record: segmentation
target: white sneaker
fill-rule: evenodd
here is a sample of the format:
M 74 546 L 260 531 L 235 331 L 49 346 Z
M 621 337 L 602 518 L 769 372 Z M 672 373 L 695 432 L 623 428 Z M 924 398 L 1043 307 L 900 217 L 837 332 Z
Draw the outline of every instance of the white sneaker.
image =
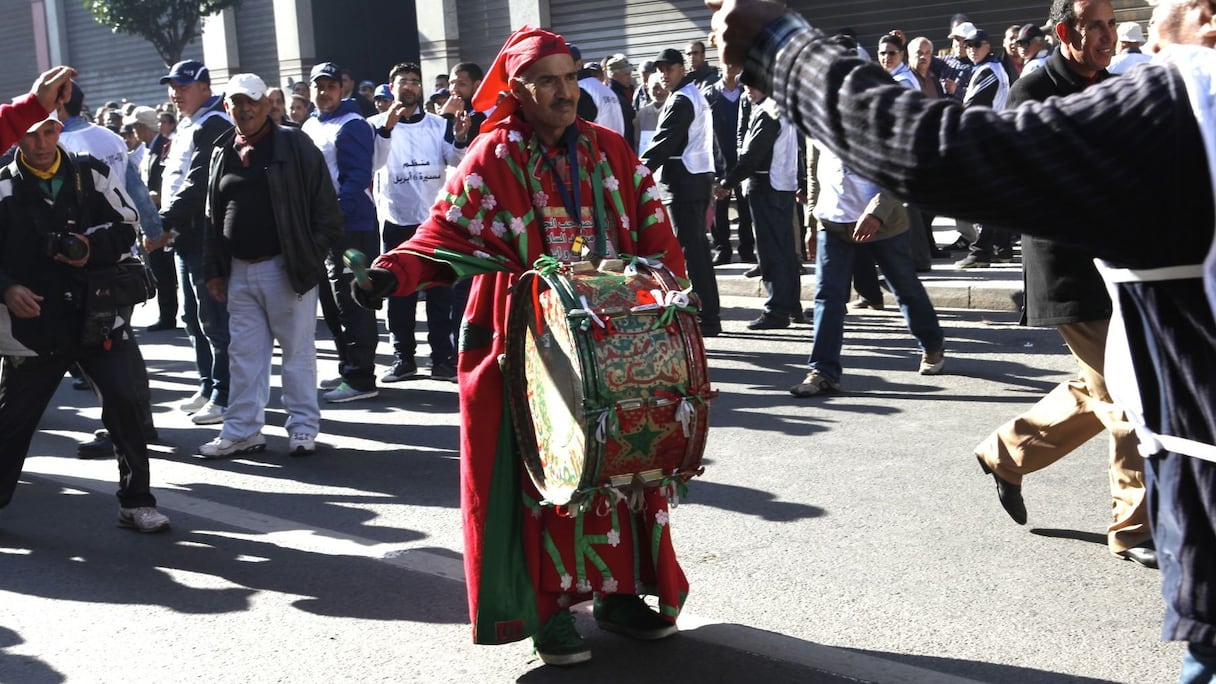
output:
M 197 412 L 192 415 L 191 420 L 195 425 L 203 425 L 223 423 L 226 412 L 226 407 L 217 405 L 214 401 L 210 401 Z
M 944 367 L 944 351 L 940 350 L 932 354 L 926 353 L 922 354 L 922 359 L 919 368 L 919 374 L 924 375 L 937 375 L 941 373 Z
M 209 397 L 200 391 L 194 394 L 187 400 L 179 404 L 178 408 L 182 411 L 188 414 L 192 414 L 198 411 L 209 403 Z
M 205 458 L 215 459 L 263 451 L 266 445 L 266 441 L 262 434 L 257 433 L 244 439 L 235 440 L 218 437 L 198 448 L 198 453 Z
M 328 403 L 343 403 L 376 397 L 378 394 L 378 389 L 363 390 L 355 389 L 345 382 L 342 382 L 337 388 L 323 393 L 322 396 Z
M 161 513 L 154 507 L 147 507 L 127 508 L 119 507 L 117 523 L 120 527 L 134 529 L 142 533 L 152 533 L 167 530 L 170 526 L 170 521 L 168 517 Z
M 313 455 L 316 451 L 316 445 L 315 436 L 307 433 L 293 433 L 289 439 L 289 451 L 290 455 L 300 457 Z

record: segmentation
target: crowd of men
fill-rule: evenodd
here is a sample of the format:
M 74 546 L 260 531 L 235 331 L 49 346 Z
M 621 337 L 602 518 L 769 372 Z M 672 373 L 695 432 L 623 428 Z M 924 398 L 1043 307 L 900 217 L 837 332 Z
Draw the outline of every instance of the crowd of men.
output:
M 194 354 L 197 390 L 178 405 L 197 424 L 222 426 L 197 452 L 207 459 L 262 452 L 274 344 L 280 345 L 288 454 L 313 455 L 321 429 L 321 402 L 339 404 L 376 398 L 379 385 L 420 378 L 416 324 L 419 289 L 425 289 L 430 379 L 462 383 L 462 413 L 501 416 L 501 373 L 493 345 L 457 349 L 463 320 L 467 345 L 505 335 L 501 302 L 510 280 L 456 278 L 479 271 L 493 252 L 505 263 L 539 250 L 563 262 L 632 249 L 662 254 L 694 294 L 703 336 L 722 334 L 715 267 L 739 258 L 763 284 L 767 294 L 752 331 L 812 323 L 814 333 L 807 374 L 789 392 L 804 398 L 841 390 L 844 315 L 848 308 L 882 308 L 881 270 L 921 351 L 920 374 L 942 372 L 946 337 L 916 273 L 954 248 L 968 250 L 958 268 L 981 268 L 1010 258 L 1019 235 L 996 224 L 960 220 L 960 240 L 943 249 L 930 229 L 938 207 L 961 206 L 963 216 L 985 215 L 966 204 L 925 201 L 869 168 L 858 171 L 836 140 L 796 126 L 773 91 L 781 80 L 709 65 L 701 40 L 636 63 L 623 53 L 586 63 L 579 49 L 549 32 L 531 29 L 514 33 L 490 69 L 462 62 L 428 84 L 418 63 L 393 65 L 385 83 L 359 82 L 336 62 L 320 62 L 300 84 L 271 88 L 256 74 L 235 74 L 220 88 L 201 61 L 179 61 L 161 79 L 170 101 L 157 107 L 107 102 L 88 123 L 83 89 L 68 69 L 44 73 L 27 99 L 5 112 L 4 145 L 17 144 L 0 171 L 0 284 L 4 288 L 4 371 L 0 379 L 1 507 L 11 498 L 31 436 L 59 378 L 73 369 L 102 402 L 104 427 L 79 455 L 118 457 L 121 481 L 119 523 L 148 533 L 169 528 L 148 488 L 147 442 L 156 439 L 146 373 L 126 302 L 107 302 L 104 320 L 84 293 L 131 254 L 140 251 L 157 277 L 158 319 L 146 333 L 168 333 L 183 323 Z M 1107 387 L 1105 350 L 1115 308 L 1088 248 L 1030 234 L 1022 240 L 1028 323 L 1056 326 L 1078 362 L 1078 374 L 977 445 L 975 454 L 1009 516 L 1025 525 L 1022 477 L 1059 459 L 1102 431 L 1110 431 L 1112 512 L 1107 542 L 1113 555 L 1157 568 L 1140 434 Z M 996 112 L 1077 92 L 1134 70 L 1145 37 L 1137 23 L 1117 24 L 1110 0 L 1056 0 L 1049 22 L 1009 26 L 993 34 L 958 14 L 950 20 L 946 50 L 894 28 L 874 46 L 877 65 L 906 92 Z M 635 585 L 659 583 L 660 615 L 605 575 L 594 613 L 599 626 L 649 640 L 669 635 L 687 588 L 667 539 L 651 573 Z M 472 618 L 487 643 L 532 635 L 546 663 L 569 665 L 591 657 L 568 617 L 569 596 L 537 582 L 538 605 L 510 619 L 512 629 L 478 622 L 478 588 L 470 586 Z M 479 502 L 493 492 L 479 465 L 465 474 L 469 583 L 486 574 L 481 547 L 493 524 Z M 488 192 L 504 175 L 497 160 L 538 153 L 536 191 Z M 620 233 L 588 232 L 586 187 L 613 193 Z M 337 349 L 339 376 L 318 380 L 315 326 L 319 306 Z M 461 436 L 466 459 L 492 464 L 499 431 Z M 394 358 L 390 368 L 377 373 L 378 309 L 383 298 Z M 804 311 L 799 298 L 803 259 L 815 259 L 817 279 L 813 305 Z M 870 49 L 844 29 L 831 42 L 843 55 L 869 61 Z M 566 537 L 557 517 L 524 524 L 525 535 Z M 649 536 L 666 502 L 656 499 L 634 523 Z M 612 175 L 581 157 L 580 145 L 601 154 Z M 353 250 L 376 259 L 369 270 L 348 258 Z M 510 240 L 533 232 L 532 246 L 518 252 Z M 510 204 L 512 219 L 495 219 Z

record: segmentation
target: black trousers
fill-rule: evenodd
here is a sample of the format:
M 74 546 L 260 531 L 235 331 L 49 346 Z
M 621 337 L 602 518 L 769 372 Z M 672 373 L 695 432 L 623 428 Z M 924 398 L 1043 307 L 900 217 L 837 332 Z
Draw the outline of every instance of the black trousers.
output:
M 750 206 L 742 192 L 741 186 L 736 186 L 732 191 L 736 203 L 739 220 L 738 225 L 738 253 L 746 260 L 755 258 L 755 239 Z M 714 223 L 711 229 L 712 249 L 728 256 L 732 253 L 729 216 L 730 198 L 714 201 Z
M 159 311 L 158 322 L 163 324 L 176 323 L 179 305 L 177 295 L 178 289 L 177 268 L 173 254 L 163 249 L 159 249 L 147 255 L 147 262 L 157 280 L 157 289 L 156 298 Z
M 102 421 L 115 443 L 119 473 L 119 488 L 117 494 L 121 506 L 130 508 L 157 505 L 149 489 L 150 481 L 147 448 L 142 429 L 145 410 L 141 405 L 137 383 L 132 381 L 128 347 L 136 344 L 127 325 L 111 334 L 109 350 L 102 346 L 76 347 L 54 355 L 31 357 L 4 357 L 0 374 L 0 509 L 8 504 L 14 495 L 34 433 L 64 374 L 72 364 L 78 364 L 97 392 L 102 406 Z
M 447 363 L 455 365 L 455 333 L 458 328 L 453 325 L 453 301 L 455 296 L 452 286 L 437 286 L 426 289 L 427 340 L 430 347 L 432 366 Z M 395 356 L 400 359 L 413 361 L 416 353 L 416 318 L 419 295 L 415 293 L 404 297 L 387 297 L 387 324 Z M 386 221 L 382 224 L 382 240 L 385 253 L 413 236 L 417 229 L 418 225 L 402 226 Z
M 370 262 L 380 251 L 379 230 L 346 232 L 331 250 L 326 262 L 329 284 L 319 290 L 323 317 L 335 341 L 339 358 L 339 372 L 345 382 L 356 390 L 370 390 L 375 388 L 375 354 L 379 339 L 378 323 L 375 312 L 361 307 L 354 301 L 350 288 L 354 275 L 343 263 L 343 253 L 348 249 L 356 249 L 364 253 Z
M 712 185 L 712 174 L 693 175 L 688 175 L 670 186 L 671 200 L 667 207 L 684 254 L 687 271 L 694 292 L 700 300 L 700 317 L 704 322 L 720 323 L 720 303 L 718 289 L 706 232 L 709 205 Z

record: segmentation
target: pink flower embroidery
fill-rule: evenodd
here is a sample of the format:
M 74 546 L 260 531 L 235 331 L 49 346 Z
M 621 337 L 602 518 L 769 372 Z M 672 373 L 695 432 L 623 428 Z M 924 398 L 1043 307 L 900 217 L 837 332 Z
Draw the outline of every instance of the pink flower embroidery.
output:
M 572 576 L 565 572 L 560 579 L 560 586 L 562 590 L 567 591 L 570 589 L 573 584 L 573 580 Z
M 449 207 L 446 213 L 446 217 L 449 222 L 455 222 L 461 218 L 462 214 L 462 208 L 452 203 Z
M 484 228 L 483 222 L 479 219 L 473 219 L 468 222 L 467 228 L 470 234 L 474 236 L 479 236 Z
M 525 229 L 524 221 L 518 217 L 513 217 L 511 221 L 510 228 L 511 232 L 516 235 L 519 235 L 523 233 Z
M 470 173 L 465 179 L 465 187 L 471 190 L 482 188 L 484 183 L 483 179 L 478 173 Z
M 630 220 L 628 216 L 622 216 L 620 219 L 622 229 L 627 232 L 630 230 L 631 224 Z
M 508 134 L 508 141 L 515 143 L 521 142 L 523 138 L 522 133 L 517 130 L 511 130 Z
M 618 181 L 615 176 L 610 175 L 605 178 L 603 183 L 605 188 L 606 188 L 610 191 L 614 192 L 618 190 L 620 185 Z
M 608 578 L 604 580 L 602 587 L 602 591 L 605 593 L 616 593 L 618 588 L 618 583 L 616 579 L 612 578 Z
M 534 207 L 538 208 L 542 208 L 548 205 L 549 198 L 547 194 L 542 191 L 537 191 L 532 198 Z
M 499 143 L 495 148 L 495 156 L 501 159 L 505 159 L 509 155 L 509 150 L 508 146 L 504 143 Z
M 661 192 L 657 185 L 651 185 L 648 189 L 646 193 L 647 199 L 651 201 L 661 201 Z
M 496 198 L 492 195 L 485 195 L 482 199 L 481 203 L 481 207 L 486 211 L 492 211 L 497 204 Z
M 635 173 L 640 176 L 645 177 L 650 175 L 651 173 L 648 167 L 643 164 L 640 164 L 635 167 Z
M 505 224 L 498 220 L 496 220 L 491 223 L 491 230 L 494 235 L 499 238 L 502 238 L 505 233 L 506 229 Z
M 660 526 L 664 526 L 668 524 L 669 518 L 668 512 L 664 510 L 661 510 L 655 513 L 655 520 L 656 524 Z
M 609 531 L 606 536 L 609 545 L 614 548 L 620 544 L 620 535 L 619 531 L 614 529 Z
M 654 216 L 659 223 L 665 223 L 667 219 L 663 209 L 660 207 L 655 209 Z

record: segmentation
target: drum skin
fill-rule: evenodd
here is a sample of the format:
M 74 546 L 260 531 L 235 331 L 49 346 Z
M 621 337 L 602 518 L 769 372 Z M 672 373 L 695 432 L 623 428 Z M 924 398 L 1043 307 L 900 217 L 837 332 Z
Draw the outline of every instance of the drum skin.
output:
M 508 403 L 526 469 L 546 504 L 577 506 L 587 503 L 595 491 L 612 486 L 627 496 L 635 489 L 699 475 L 708 427 L 710 388 L 705 350 L 695 313 L 669 269 L 640 260 L 628 269 L 620 261 L 608 260 L 597 269 L 589 262 L 577 262 L 546 273 L 530 270 L 519 279 L 512 298 L 504 363 Z

